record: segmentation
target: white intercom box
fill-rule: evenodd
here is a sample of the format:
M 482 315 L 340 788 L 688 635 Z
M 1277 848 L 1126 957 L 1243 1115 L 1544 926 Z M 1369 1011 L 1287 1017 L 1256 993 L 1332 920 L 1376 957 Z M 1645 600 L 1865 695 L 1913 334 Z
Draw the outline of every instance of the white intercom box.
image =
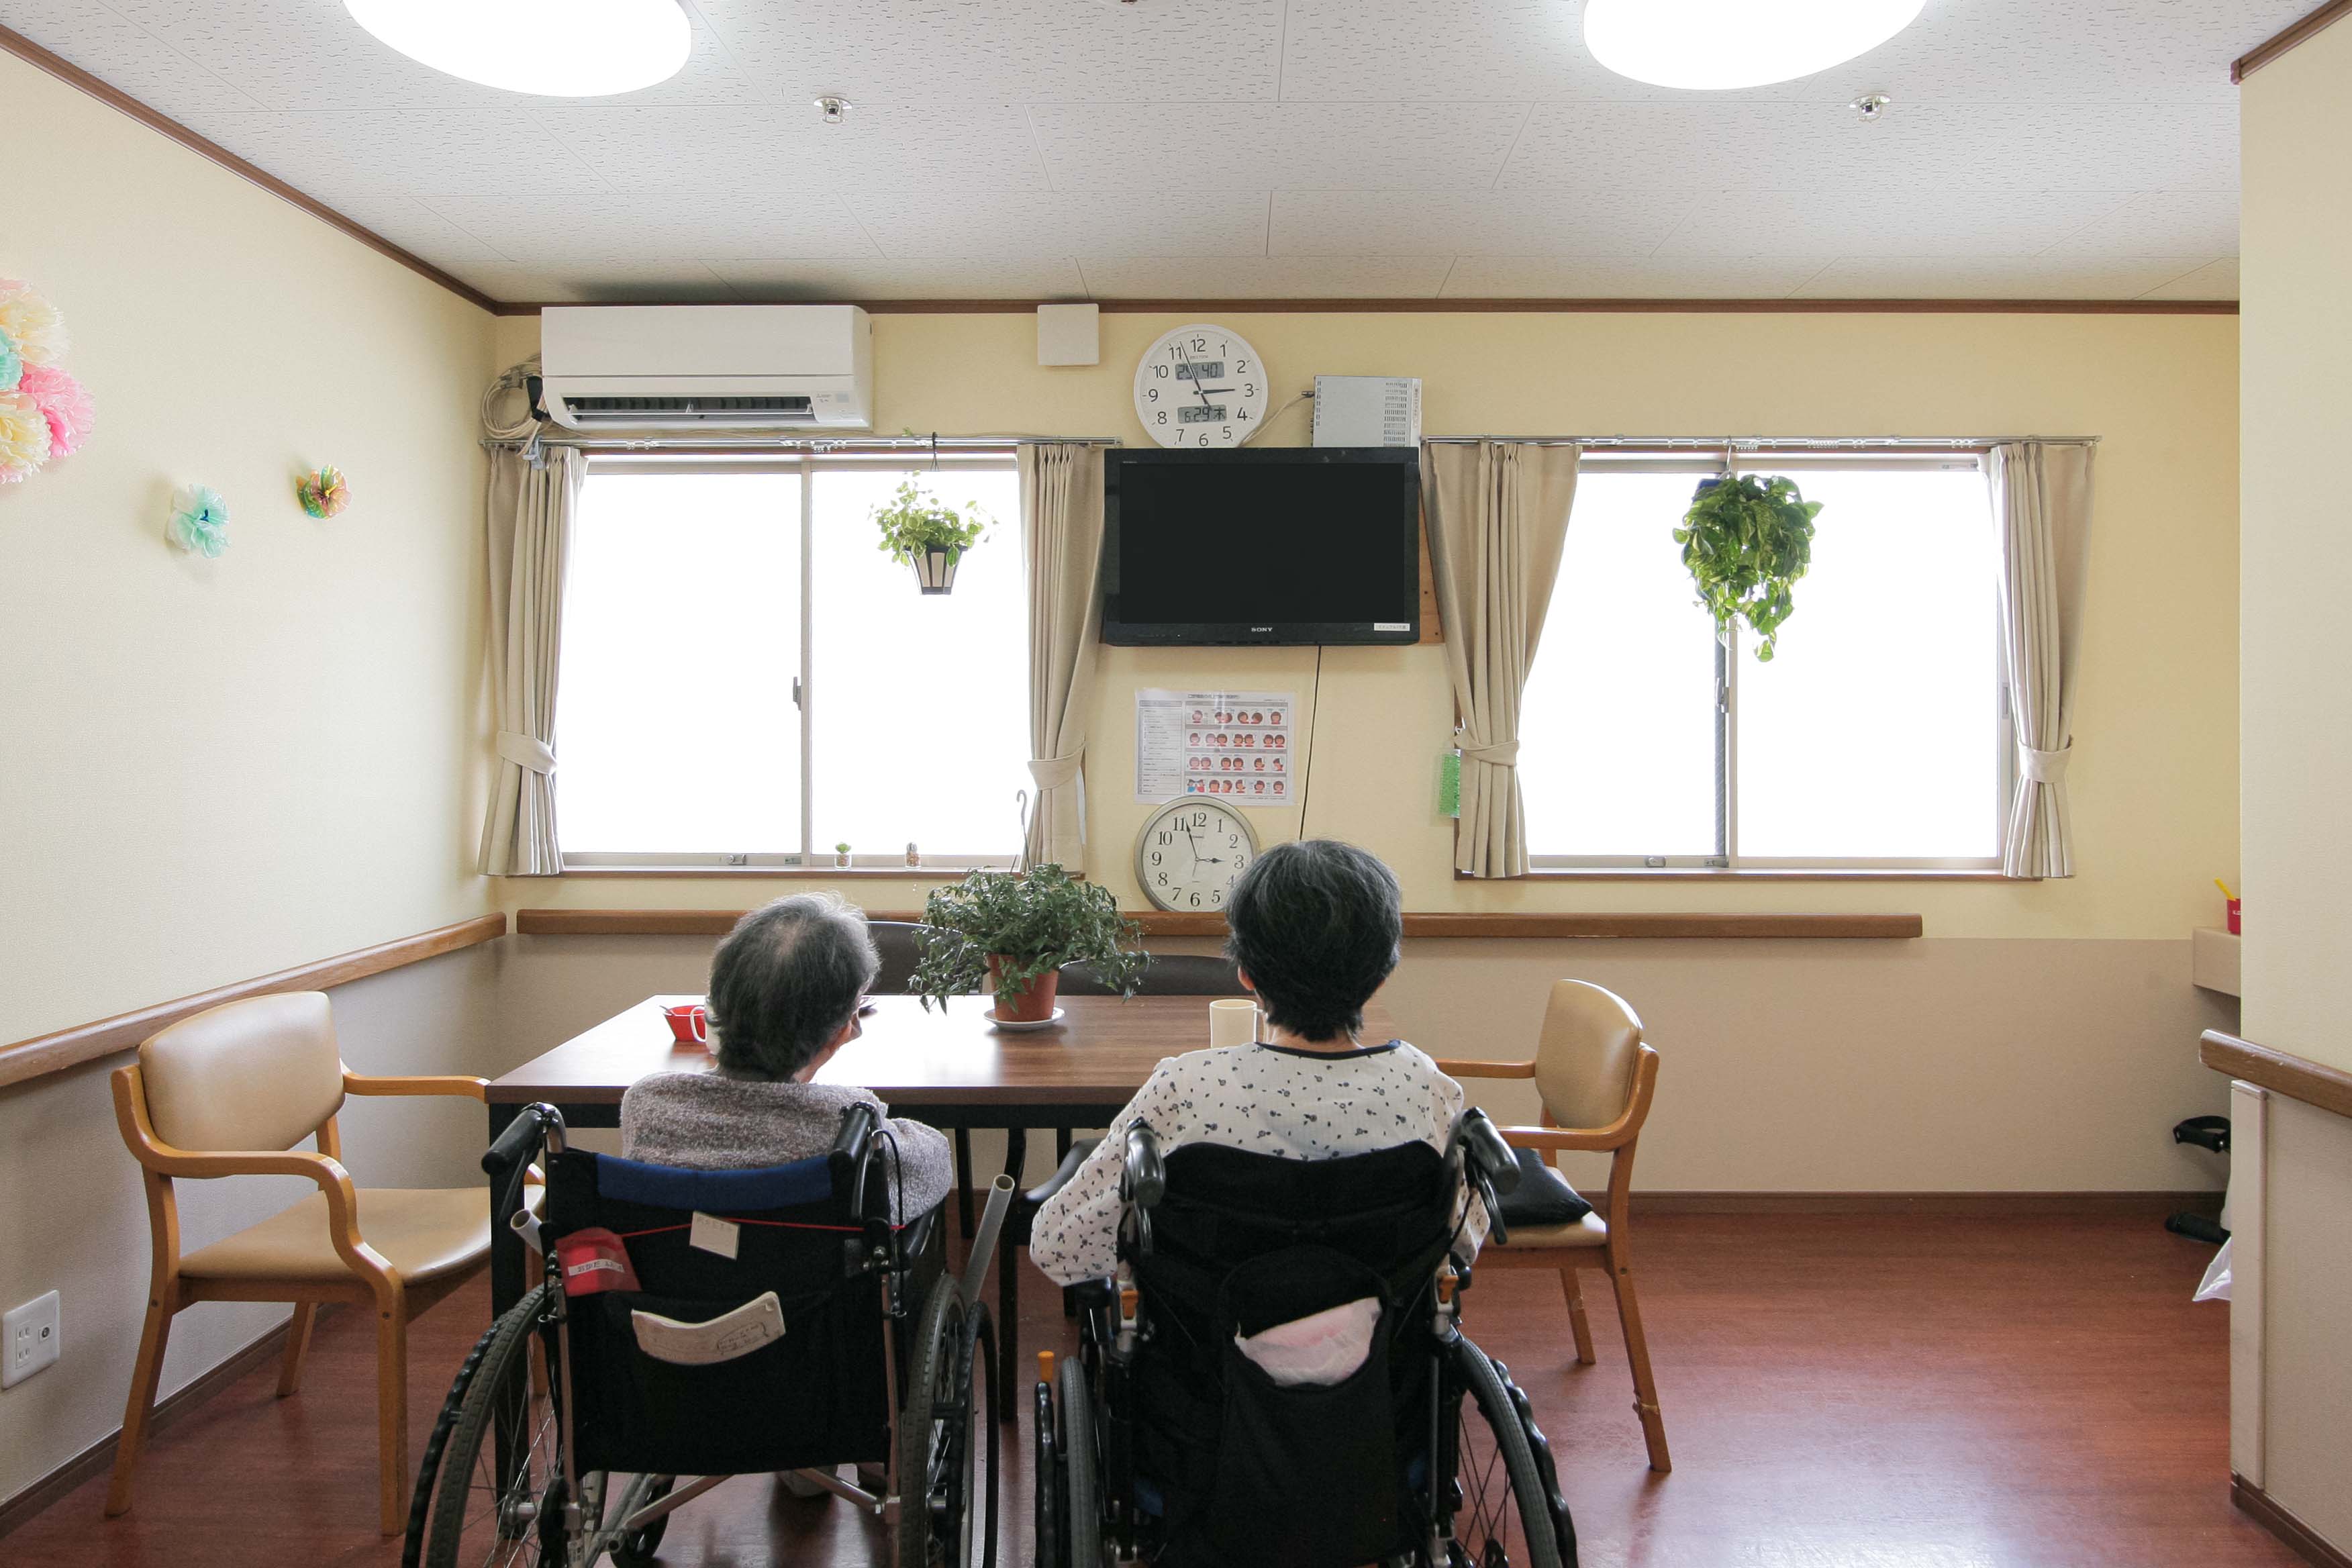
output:
M 1099 363 L 1099 308 L 1092 303 L 1043 304 L 1037 307 L 1038 362 L 1041 366 L 1090 366 Z
M 1347 376 L 1316 375 L 1313 403 L 1313 445 L 1317 447 L 1412 447 L 1419 443 L 1421 426 L 1421 380 L 1413 377 Z

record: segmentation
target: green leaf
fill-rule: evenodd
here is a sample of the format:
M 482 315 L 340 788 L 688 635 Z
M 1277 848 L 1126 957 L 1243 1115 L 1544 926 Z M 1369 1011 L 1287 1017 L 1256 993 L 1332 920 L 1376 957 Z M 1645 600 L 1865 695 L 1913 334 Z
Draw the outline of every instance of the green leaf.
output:
M 1700 489 L 1672 536 L 1720 636 L 1744 619 L 1759 639 L 1755 657 L 1768 662 L 1774 657 L 1778 629 L 1794 611 L 1790 585 L 1809 570 L 1815 521 L 1824 503 L 1804 501 L 1795 482 L 1787 477 L 1741 475 Z

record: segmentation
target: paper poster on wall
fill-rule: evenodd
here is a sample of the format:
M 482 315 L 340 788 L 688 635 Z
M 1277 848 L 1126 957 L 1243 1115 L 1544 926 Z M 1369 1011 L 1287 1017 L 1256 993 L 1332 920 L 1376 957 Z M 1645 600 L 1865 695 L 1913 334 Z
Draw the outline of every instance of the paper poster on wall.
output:
M 1136 701 L 1137 800 L 1157 803 L 1185 795 L 1212 796 L 1246 806 L 1286 805 L 1292 800 L 1296 693 L 1286 692 L 1214 692 L 1149 689 L 1138 690 Z

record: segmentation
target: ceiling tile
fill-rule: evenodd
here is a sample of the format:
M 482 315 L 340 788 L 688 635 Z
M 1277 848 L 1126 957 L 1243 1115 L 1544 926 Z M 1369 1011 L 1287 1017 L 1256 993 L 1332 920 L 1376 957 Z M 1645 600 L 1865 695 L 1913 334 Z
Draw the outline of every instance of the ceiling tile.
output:
M 81 0 L 7 0 L 0 22 L 160 112 L 177 120 L 204 108 L 254 108 L 259 105 L 142 27 L 106 6 Z
M 516 262 L 581 277 L 587 262 L 692 268 L 683 258 L 873 256 L 874 246 L 838 197 L 803 191 L 782 200 L 717 202 L 693 195 L 593 194 L 581 195 L 434 197 L 426 200 L 432 209 Z M 619 265 L 599 270 L 620 277 Z
M 331 205 L 349 193 L 465 195 L 601 191 L 608 188 L 592 169 L 558 145 L 529 117 L 513 109 L 442 109 L 289 112 L 236 111 L 205 115 L 194 126 L 269 172 Z
M 1282 191 L 1275 195 L 1272 254 L 1295 256 L 1428 255 L 1436 253 L 1639 257 L 1651 252 L 1675 229 L 1696 199 L 1691 192 L 1630 186 L 1585 194 L 1373 191 Z
M 1206 259 L 1184 258 L 1083 257 L 1078 261 L 1092 295 L 1097 299 L 1242 299 L 1434 298 L 1454 259 L 1449 255 L 1350 258 L 1243 257 Z
M 2032 256 L 2116 206 L 2119 195 L 2094 191 L 1967 190 L 1896 181 L 1847 188 L 1826 201 L 1819 191 L 1729 189 L 1700 199 L 1656 253 L 1660 258 L 1741 256 Z
M 730 288 L 702 267 L 691 262 L 657 264 L 599 263 L 593 277 L 575 269 L 520 266 L 508 263 L 476 263 L 451 269 L 462 279 L 501 301 L 541 303 L 672 302 L 735 302 L 739 298 Z
M 2236 258 L 2215 260 L 2149 290 L 2138 297 L 2152 300 L 2238 300 L 2241 296 L 2241 263 Z
M 971 257 L 1058 258 L 1092 252 L 1161 256 L 1262 256 L 1265 249 L 1267 198 L 1264 193 L 1197 192 L 1182 195 L 1080 193 L 994 195 L 967 189 L 914 203 L 880 195 L 848 198 L 884 254 L 894 258 Z
M 2000 258 L 1937 256 L 1844 258 L 1832 263 L 1797 291 L 1801 298 L 2133 299 L 2197 267 L 2195 259 L 2143 258 L 2064 262 L 2052 257 Z
M 736 191 L 748 188 L 922 191 L 975 185 L 999 191 L 1044 191 L 1047 184 L 1025 117 L 1017 105 L 857 105 L 840 126 L 825 126 L 814 106 L 542 108 L 532 118 L 614 185 L 622 189 Z
M 1448 298 L 1559 299 L 1653 298 L 1759 299 L 1789 296 L 1827 264 L 1828 258 L 1730 258 L 1696 260 L 1626 259 L 1576 259 L 1542 256 L 1463 256 L 1445 282 L 1443 294 Z
M 2236 256 L 2239 247 L 2239 200 L 2234 188 L 2221 190 L 2145 192 L 2128 197 L 2096 218 L 2064 236 L 2054 248 L 2064 253 L 2105 257 L 2162 255 Z
M 914 261 L 713 261 L 709 268 L 744 298 L 775 301 L 951 299 L 1086 300 L 1086 283 L 1076 263 L 1067 258 L 1031 261 L 981 257 Z
M 1363 188 L 1483 187 L 1492 184 L 1527 114 L 1528 105 L 1506 103 L 1213 103 L 1164 101 L 1131 104 L 1041 104 L 1028 111 L 1055 187 L 1135 189 L 1323 187 Z
M 1129 5 L 1112 0 L 938 0 L 884 5 L 869 0 L 695 0 L 738 64 L 787 100 L 836 92 L 861 105 L 1007 100 L 1129 101 L 1182 92 L 1208 100 L 1275 97 L 1284 0 L 1150 0 Z

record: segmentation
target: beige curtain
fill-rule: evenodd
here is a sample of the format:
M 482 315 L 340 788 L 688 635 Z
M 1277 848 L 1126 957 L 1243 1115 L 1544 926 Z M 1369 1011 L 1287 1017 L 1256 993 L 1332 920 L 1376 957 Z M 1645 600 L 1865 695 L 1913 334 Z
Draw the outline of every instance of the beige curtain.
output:
M 2093 445 L 2025 442 L 1996 446 L 1990 454 L 1988 475 L 2000 546 L 2005 655 L 2019 769 L 2001 855 L 2003 874 L 2022 878 L 2066 878 L 2074 875 L 2071 822 L 2065 780 L 2071 750 L 2092 503 Z
M 1579 447 L 1482 440 L 1476 444 L 1426 443 L 1423 449 L 1423 500 L 1433 572 L 1456 701 L 1463 763 L 1454 867 L 1461 873 L 1484 879 L 1524 875 L 1529 866 L 1517 766 L 1522 689 L 1531 667 L 1559 563 L 1576 484 Z
M 499 759 L 480 850 L 479 869 L 487 875 L 556 875 L 562 870 L 552 784 L 558 664 L 568 543 L 584 467 L 578 450 L 541 448 L 536 464 L 520 451 L 500 448 L 492 451 L 488 489 L 488 642 Z
M 1036 789 L 1023 851 L 1024 865 L 1052 861 L 1076 872 L 1085 866 L 1084 760 L 1087 733 L 1099 616 L 1097 577 L 1103 538 L 1103 458 L 1100 447 L 1079 443 L 1024 444 L 1019 450 L 1022 538 L 1028 594 L 1030 769 Z

